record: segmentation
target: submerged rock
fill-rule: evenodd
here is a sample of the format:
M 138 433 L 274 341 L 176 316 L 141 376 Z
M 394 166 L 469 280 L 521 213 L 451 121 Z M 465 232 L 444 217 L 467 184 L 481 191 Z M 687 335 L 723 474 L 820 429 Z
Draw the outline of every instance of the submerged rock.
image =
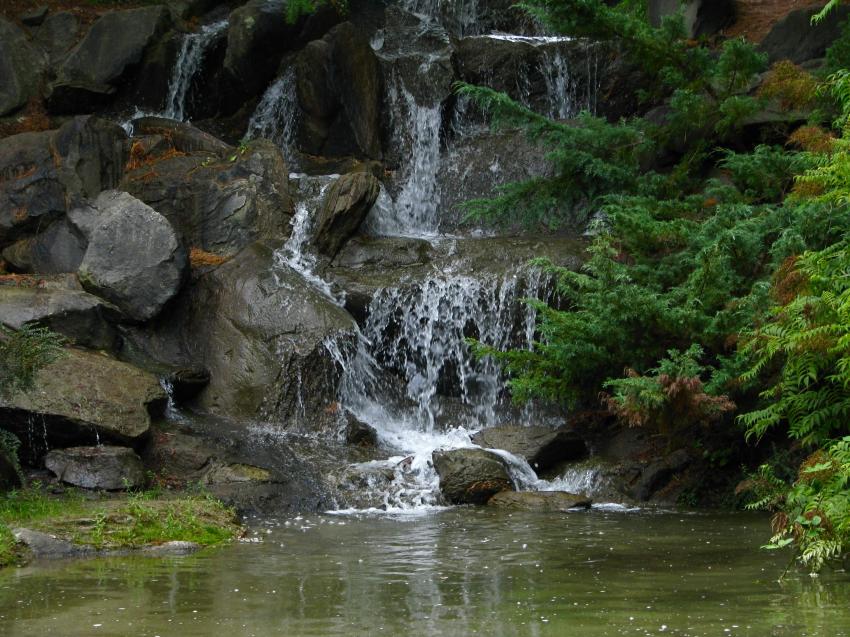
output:
M 567 511 L 580 508 L 586 509 L 591 506 L 592 500 L 585 495 L 558 491 L 521 492 L 509 491 L 502 491 L 489 499 L 488 506 L 494 506 L 511 510 L 534 511 L 544 512 Z
M 157 315 L 166 303 L 176 295 L 182 284 L 188 269 L 187 253 L 167 219 L 151 208 L 127 193 L 116 191 L 105 191 L 89 206 L 69 212 L 69 218 L 76 229 L 87 238 L 88 246 L 78 273 L 84 288 L 112 302 L 131 319 L 145 321 Z
M 484 504 L 495 494 L 505 490 L 513 490 L 513 485 L 504 460 L 496 454 L 482 449 L 472 448 L 464 448 L 445 451 L 437 451 L 433 453 L 433 462 L 440 479 L 440 490 L 447 501 L 454 504 Z
M 572 430 L 565 428 L 554 429 L 547 427 L 502 426 L 483 429 L 472 437 L 474 443 L 486 448 L 501 449 L 525 459 L 538 474 L 545 472 L 562 462 L 579 460 L 587 456 L 588 451 L 584 440 Z
M 94 446 L 92 447 L 74 447 L 63 449 L 56 449 L 49 452 L 44 459 L 45 466 L 63 482 L 76 486 L 89 489 L 114 490 L 133 488 L 143 485 L 145 480 L 145 472 L 140 457 L 131 449 L 126 447 L 106 446 Z
M 138 444 L 149 432 L 152 414 L 160 413 L 165 406 L 166 396 L 156 377 L 133 366 L 99 354 L 68 348 L 60 358 L 41 369 L 35 377 L 34 387 L 27 392 L 17 391 L 0 402 L 0 418 L 21 439 L 25 447 L 46 451 L 45 447 L 94 444 L 100 441 L 127 444 Z

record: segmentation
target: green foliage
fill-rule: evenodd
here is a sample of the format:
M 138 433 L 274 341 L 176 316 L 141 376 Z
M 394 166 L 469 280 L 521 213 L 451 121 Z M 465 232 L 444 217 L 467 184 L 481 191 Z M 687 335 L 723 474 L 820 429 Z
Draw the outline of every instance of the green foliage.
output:
M 830 13 L 838 7 L 842 0 L 829 0 L 825 6 L 816 14 L 812 18 L 812 23 L 815 24 L 819 23 L 825 19 Z
M 330 6 L 336 10 L 338 14 L 343 16 L 348 13 L 348 0 L 288 0 L 286 7 L 286 20 L 291 24 L 295 23 L 300 17 L 313 14 L 319 9 L 325 6 Z
M 26 326 L 16 331 L 0 326 L 0 393 L 17 389 L 25 390 L 30 387 L 37 371 L 60 356 L 65 342 L 64 338 L 52 332 L 46 328 Z
M 132 493 L 125 497 L 91 497 L 73 489 L 60 496 L 48 495 L 37 482 L 28 489 L 12 491 L 0 497 L 0 555 L 3 548 L 3 527 L 24 526 L 51 533 L 78 544 L 88 545 L 99 549 L 118 548 L 132 548 L 172 541 L 190 541 L 204 546 L 219 544 L 231 540 L 241 532 L 233 511 L 207 494 L 185 493 L 181 495 L 165 497 L 156 492 L 144 491 Z

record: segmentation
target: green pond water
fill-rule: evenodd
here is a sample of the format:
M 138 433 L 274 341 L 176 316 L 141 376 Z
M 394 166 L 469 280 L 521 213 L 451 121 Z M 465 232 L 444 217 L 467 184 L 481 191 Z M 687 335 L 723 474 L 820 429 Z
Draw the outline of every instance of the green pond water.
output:
M 781 584 L 776 581 L 787 565 L 787 556 L 757 550 L 767 531 L 767 519 L 751 515 L 605 511 L 563 514 L 506 513 L 485 509 L 454 509 L 402 517 L 317 515 L 256 522 L 246 542 L 182 557 L 163 558 L 125 557 L 46 563 L 0 572 L 0 636 L 84 635 L 185 637 L 196 636 L 402 635 L 595 636 L 622 635 L 843 637 L 850 634 L 850 573 L 832 572 L 815 579 L 794 569 Z

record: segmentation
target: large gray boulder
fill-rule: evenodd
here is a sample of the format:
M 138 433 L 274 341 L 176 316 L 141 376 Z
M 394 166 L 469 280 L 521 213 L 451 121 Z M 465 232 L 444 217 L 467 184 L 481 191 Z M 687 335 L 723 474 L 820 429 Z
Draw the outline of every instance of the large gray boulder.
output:
M 563 428 L 555 429 L 547 427 L 499 426 L 482 430 L 472 437 L 474 443 L 486 448 L 505 450 L 526 460 L 539 475 L 563 462 L 580 460 L 587 456 L 588 451 L 584 440 L 570 429 Z
M 63 335 L 78 345 L 95 349 L 111 349 L 115 347 L 117 339 L 117 333 L 111 322 L 120 318 L 120 313 L 113 306 L 94 296 L 83 291 L 53 288 L 23 287 L 0 286 L 0 324 L 16 330 L 26 326 L 41 326 Z
M 325 196 L 315 224 L 314 242 L 319 251 L 331 258 L 335 257 L 347 240 L 356 232 L 376 201 L 380 191 L 380 182 L 370 173 L 360 172 L 346 174 L 337 179 L 330 188 Z
M 0 400 L 0 417 L 6 426 L 16 433 L 28 450 L 46 452 L 45 446 L 56 447 L 75 445 L 90 445 L 102 442 L 115 442 L 121 444 L 137 444 L 147 436 L 151 423 L 151 416 L 162 412 L 167 398 L 156 377 L 133 366 L 96 353 L 68 348 L 61 357 L 43 368 L 36 375 L 33 388 L 26 392 L 18 391 Z
M 169 11 L 161 5 L 128 10 L 108 12 L 96 21 L 79 44 L 73 49 L 57 72 L 57 80 L 52 84 L 48 98 L 48 106 L 54 112 L 63 113 L 88 111 L 110 99 L 126 72 L 141 61 L 146 48 L 167 29 L 170 19 Z
M 0 17 L 0 117 L 23 107 L 30 98 L 38 94 L 47 61 L 46 56 L 35 46 L 30 41 L 22 30 L 12 23 Z
M 354 340 L 355 322 L 345 311 L 313 288 L 298 274 L 284 266 L 275 265 L 274 252 L 269 246 L 257 243 L 246 248 L 230 261 L 201 276 L 191 289 L 187 301 L 189 315 L 184 339 L 198 364 L 210 371 L 210 383 L 198 397 L 199 406 L 214 413 L 239 419 L 264 419 L 290 426 L 305 415 L 319 416 L 335 401 L 340 372 L 326 348 L 326 341 L 335 340 L 344 348 Z
M 157 315 L 166 303 L 177 294 L 187 273 L 188 264 L 187 253 L 167 219 L 145 204 L 127 193 L 116 191 L 105 191 L 89 206 L 78 208 L 69 213 L 69 219 L 76 229 L 85 236 L 88 243 L 78 274 L 85 289 L 112 302 L 131 319 L 145 321 Z
M 197 128 L 188 123 L 157 116 L 146 116 L 132 120 L 133 135 L 137 137 L 154 136 L 160 136 L 167 141 L 170 148 L 181 153 L 209 153 L 224 158 L 233 156 L 235 152 L 234 147 L 208 133 Z
M 45 467 L 55 474 L 59 480 L 72 485 L 88 489 L 111 490 L 119 490 L 138 487 L 145 483 L 145 471 L 141 460 L 132 448 L 113 446 L 88 446 L 51 450 L 44 459 Z
M 97 195 L 102 190 L 113 187 L 117 184 L 127 158 L 126 135 L 121 127 L 109 121 L 91 116 L 73 118 L 56 131 L 25 133 L 5 138 L 0 146 L 0 247 L 39 229 L 46 229 L 51 222 L 63 216 L 69 208 Z
M 509 510 L 541 512 L 564 512 L 576 509 L 588 509 L 593 501 L 585 495 L 556 491 L 523 492 L 503 491 L 488 499 L 487 505 Z
M 841 36 L 843 23 L 850 14 L 850 7 L 842 5 L 833 10 L 824 20 L 814 26 L 810 20 L 822 7 L 815 7 L 793 11 L 777 23 L 762 41 L 759 48 L 763 52 L 767 53 L 771 63 L 786 59 L 798 64 L 810 60 L 821 58 L 826 54 L 826 50 Z
M 166 217 L 181 237 L 185 245 L 228 256 L 259 239 L 283 239 L 288 233 L 293 204 L 289 188 L 287 167 L 279 149 L 266 139 L 250 142 L 241 152 L 234 149 L 223 157 L 202 153 L 169 157 L 161 160 L 152 157 L 153 167 L 146 165 L 127 173 L 121 183 L 122 188 Z M 189 144 L 202 143 L 195 138 Z
M 513 483 L 509 475 L 505 461 L 498 455 L 492 452 L 475 448 L 465 448 L 443 451 L 435 451 L 432 457 L 435 468 L 440 479 L 440 490 L 446 500 L 454 504 L 484 504 L 495 494 L 501 491 L 514 489 Z
M 81 26 L 79 18 L 70 11 L 64 11 L 49 15 L 39 27 L 32 30 L 35 40 L 47 54 L 52 64 L 57 62 L 71 49 L 78 39 Z

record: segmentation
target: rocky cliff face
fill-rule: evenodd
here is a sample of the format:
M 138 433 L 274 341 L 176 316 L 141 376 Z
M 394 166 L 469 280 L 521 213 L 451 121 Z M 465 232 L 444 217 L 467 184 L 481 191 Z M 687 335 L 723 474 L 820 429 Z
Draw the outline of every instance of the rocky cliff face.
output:
M 492 446 L 468 435 L 490 425 L 563 425 L 559 414 L 511 408 L 497 365 L 471 357 L 466 337 L 497 347 L 528 347 L 535 337 L 534 314 L 519 301 L 526 296 L 546 297 L 551 288 L 540 272 L 524 267 L 530 256 L 544 255 L 561 264 L 579 267 L 583 248 L 580 237 L 487 237 L 464 221 L 460 203 L 489 193 L 500 184 L 547 173 L 540 151 L 518 131 L 490 131 L 485 114 L 452 91 L 456 80 L 489 85 L 548 117 L 569 121 L 584 109 L 614 119 L 633 110 L 636 74 L 619 60 L 615 45 L 555 38 L 499 0 L 464 2 L 354 2 L 344 19 L 328 7 L 291 25 L 284 19 L 285 1 L 198 1 L 103 12 L 92 22 L 64 10 L 28 18 L 0 17 L 0 131 L 39 128 L 0 139 L 0 248 L 7 275 L 0 276 L 0 323 L 9 328 L 44 325 L 70 339 L 68 355 L 41 373 L 33 393 L 4 398 L 0 412 L 25 444 L 26 458 L 37 465 L 48 448 L 112 441 L 135 446 L 150 463 L 169 449 L 149 428 L 204 432 L 205 460 L 182 473 L 197 478 L 217 452 L 216 467 L 244 466 L 257 435 L 267 441 L 260 457 L 269 471 L 253 491 L 215 472 L 237 500 L 280 503 L 273 491 L 294 489 L 289 506 L 334 506 L 326 480 L 363 501 L 384 506 L 412 506 L 440 501 L 436 481 L 448 474 L 446 449 Z M 486 455 L 496 477 L 466 473 L 446 498 L 463 502 L 468 484 L 482 484 L 472 501 L 487 500 L 494 484 L 536 489 L 538 477 L 524 455 Z M 828 24 L 806 40 L 783 37 L 801 17 L 793 13 L 762 44 L 770 54 L 804 61 L 817 56 L 836 33 Z M 294 432 L 311 437 L 310 462 L 333 478 L 296 478 L 270 456 L 291 458 Z M 686 9 L 694 35 L 713 33 L 728 24 L 730 3 L 692 3 Z M 675 467 L 657 479 L 628 473 L 619 492 L 647 498 L 666 483 Z M 378 448 L 346 450 L 341 441 L 356 415 Z M 512 427 L 519 449 L 542 431 Z M 546 470 L 577 459 L 566 452 L 547 459 Z M 372 454 L 368 471 L 340 464 Z M 670 3 L 651 3 L 654 17 L 670 12 Z M 176 455 L 192 446 L 183 438 Z

